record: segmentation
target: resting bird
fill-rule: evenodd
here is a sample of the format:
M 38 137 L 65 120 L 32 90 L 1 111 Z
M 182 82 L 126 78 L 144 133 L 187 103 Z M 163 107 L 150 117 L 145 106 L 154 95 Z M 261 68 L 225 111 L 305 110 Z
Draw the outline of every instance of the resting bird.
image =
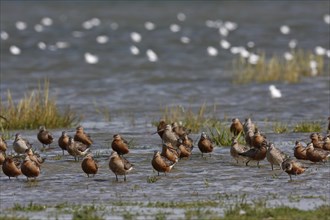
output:
M 20 164 L 15 161 L 14 161 L 12 157 L 6 157 L 5 160 L 2 165 L 2 169 L 4 174 L 9 177 L 9 180 L 12 177 L 17 177 L 22 174 L 22 173 L 19 167 Z
M 68 136 L 66 131 L 63 131 L 61 136 L 59 137 L 58 142 L 59 147 L 62 149 L 63 154 L 64 156 L 64 151 L 67 151 L 67 149 L 70 143 L 69 144 L 69 140 L 70 136 Z
M 76 134 L 74 136 L 74 141 L 77 141 L 82 143 L 88 146 L 89 148 L 93 142 L 89 135 L 84 132 L 84 128 L 82 126 L 78 126 L 76 129 Z
M 109 166 L 110 170 L 116 175 L 116 181 L 118 181 L 118 175 L 124 175 L 124 181 L 126 181 L 126 174 L 127 174 L 133 169 L 133 165 L 126 159 L 122 157 L 119 156 L 117 152 L 113 151 L 112 152 L 110 157 Z
M 326 161 L 329 156 L 330 158 L 330 152 L 319 148 L 314 148 L 313 143 L 310 143 L 307 145 L 306 152 L 307 159 L 313 162 L 322 162 Z
M 154 154 L 153 158 L 151 163 L 154 169 L 158 172 L 158 177 L 159 175 L 159 173 L 162 172 L 166 175 L 166 173 L 170 172 L 172 168 L 173 168 L 176 163 L 171 162 L 167 161 L 162 157 L 158 151 L 155 151 Z
M 234 136 L 236 136 L 240 134 L 242 131 L 243 133 L 243 126 L 242 124 L 238 118 L 233 118 L 232 121 L 232 123 L 230 127 L 230 132 L 233 133 Z
M 96 161 L 94 159 L 92 155 L 93 154 L 87 154 L 83 160 L 81 164 L 82 170 L 87 174 L 88 178 L 90 174 L 94 177 L 97 172 L 98 172 L 98 165 Z
M 6 152 L 5 151 L 7 150 L 7 144 L 4 138 L 2 137 L 4 136 L 0 136 L 0 151 Z
M 113 140 L 111 145 L 113 150 L 117 152 L 120 155 L 128 154 L 129 152 L 128 146 L 128 142 L 124 139 L 118 134 L 116 134 L 113 136 Z
M 68 153 L 72 156 L 74 157 L 75 161 L 79 160 L 79 157 L 83 157 L 84 156 L 88 153 L 89 149 L 88 146 L 87 146 L 82 143 L 74 141 L 74 140 L 71 136 L 69 139 L 69 144 L 67 148 Z
M 304 160 L 308 160 L 307 157 L 306 153 L 306 149 L 302 144 L 301 142 L 297 141 L 296 141 L 294 149 L 294 155 L 297 159 Z
M 276 165 L 281 166 L 282 162 L 287 158 L 289 157 L 280 150 L 275 147 L 273 143 L 269 143 L 266 155 L 267 160 L 268 160 L 271 165 L 272 171 L 273 169 L 273 165 Z
M 38 140 L 42 143 L 43 147 L 45 147 L 45 145 L 51 146 L 50 145 L 53 141 L 53 136 L 50 132 L 46 130 L 45 126 L 40 126 L 39 131 L 39 133 L 37 135 Z
M 13 147 L 14 151 L 18 154 L 24 154 L 27 149 L 32 147 L 32 144 L 31 144 L 18 133 L 15 135 L 15 139 L 13 143 Z
M 202 132 L 200 139 L 198 143 L 198 146 L 201 152 L 203 157 L 203 153 L 210 153 L 212 152 L 214 147 L 213 144 L 212 140 L 209 138 L 205 132 Z
M 230 153 L 231 155 L 236 161 L 238 163 L 240 159 L 244 159 L 244 157 L 240 156 L 239 153 L 242 153 L 250 149 L 248 148 L 250 147 L 244 146 L 246 145 L 239 144 L 236 137 L 233 137 L 232 140 L 232 144 L 230 149 Z

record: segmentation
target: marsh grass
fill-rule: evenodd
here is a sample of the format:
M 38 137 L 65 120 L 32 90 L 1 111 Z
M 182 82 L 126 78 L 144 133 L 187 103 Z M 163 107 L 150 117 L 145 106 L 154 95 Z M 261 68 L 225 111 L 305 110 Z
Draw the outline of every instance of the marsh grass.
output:
M 213 124 L 213 126 L 208 128 L 210 136 L 210 137 L 214 143 L 218 146 L 227 146 L 225 147 L 231 146 L 232 142 L 232 138 L 233 136 L 231 133 L 228 125 L 225 125 L 219 121 L 218 122 Z M 238 135 L 238 141 L 240 144 L 244 144 L 245 143 L 244 136 L 242 133 Z
M 99 208 L 94 205 L 91 205 L 87 206 L 83 206 L 78 208 L 73 211 L 72 220 L 103 220 L 104 218 L 104 213 L 100 214 L 98 213 L 100 210 L 100 208 Z
M 32 211 L 30 212 L 38 211 L 42 211 L 46 209 L 47 207 L 44 205 L 36 204 L 31 201 L 28 205 L 24 206 L 20 204 L 16 203 L 14 205 L 12 209 L 14 211 Z
M 75 113 L 68 108 L 63 113 L 58 109 L 55 98 L 50 97 L 49 90 L 49 81 L 45 79 L 43 87 L 42 89 L 40 83 L 37 90 L 32 90 L 29 94 L 24 96 L 19 102 L 15 103 L 13 99 L 10 91 L 8 89 L 7 95 L 7 99 L 4 103 L 1 99 L 0 102 L 0 108 L 1 116 L 6 120 L 0 120 L 0 129 L 35 129 L 42 125 L 46 126 L 46 128 L 55 128 L 70 127 L 76 124 L 79 120 Z
M 16 216 L 10 216 L 4 215 L 6 216 L 0 216 L 0 220 L 28 220 L 30 219 L 26 217 Z
M 166 106 L 164 110 L 162 110 L 163 114 L 162 118 L 166 121 L 165 122 L 169 124 L 176 121 L 177 122 L 181 121 L 183 125 L 184 126 L 192 130 L 192 132 L 199 132 L 202 128 L 210 126 L 216 123 L 215 112 L 216 107 L 214 104 L 213 109 L 213 110 L 208 109 L 205 103 L 199 107 L 199 108 L 196 113 L 195 113 L 191 107 L 187 108 L 184 107 L 180 105 L 170 107 Z M 158 122 L 152 123 L 157 126 Z
M 322 128 L 322 126 L 320 122 L 314 121 L 312 122 L 298 122 L 294 127 L 293 132 L 306 132 L 304 133 L 311 132 L 321 132 Z
M 283 56 L 273 55 L 270 59 L 266 58 L 265 52 L 259 52 L 260 56 L 258 62 L 255 64 L 250 64 L 247 59 L 240 57 L 233 61 L 234 76 L 234 83 L 244 83 L 255 82 L 259 83 L 274 82 L 281 82 L 296 83 L 300 81 L 302 77 L 308 77 L 313 76 L 310 66 L 310 61 L 314 60 L 317 64 L 317 71 L 318 75 L 323 75 L 325 71 L 325 65 L 323 56 L 316 55 L 311 52 L 300 49 L 291 51 L 292 56 L 292 60 L 286 60 Z
M 274 124 L 273 122 L 273 131 L 278 134 L 285 133 L 289 131 L 288 125 L 284 123 L 279 122 L 275 122 Z

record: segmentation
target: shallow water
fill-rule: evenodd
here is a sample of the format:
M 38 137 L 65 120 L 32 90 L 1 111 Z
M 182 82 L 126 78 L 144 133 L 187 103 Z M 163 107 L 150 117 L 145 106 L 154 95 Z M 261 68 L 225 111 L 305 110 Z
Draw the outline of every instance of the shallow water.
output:
M 31 201 L 42 204 L 75 203 L 97 203 L 108 204 L 114 201 L 153 201 L 191 201 L 216 199 L 218 195 L 228 194 L 233 196 L 247 194 L 249 200 L 267 198 L 270 204 L 282 204 L 295 206 L 302 209 L 309 209 L 322 204 L 329 204 L 329 180 L 329 164 L 308 164 L 308 171 L 291 182 L 286 174 L 279 171 L 271 171 L 268 162 L 262 162 L 261 168 L 235 164 L 229 156 L 229 148 L 217 148 L 211 157 L 202 158 L 196 147 L 191 160 L 181 160 L 167 177 L 163 176 L 155 183 L 147 183 L 147 177 L 156 175 L 150 163 L 154 149 L 160 149 L 160 140 L 157 135 L 151 136 L 155 129 L 151 124 L 162 116 L 161 111 L 166 106 L 180 105 L 197 110 L 204 102 L 211 110 L 216 105 L 213 114 L 229 123 L 230 118 L 251 116 L 268 138 L 291 156 L 295 140 L 308 140 L 308 134 L 295 133 L 275 135 L 270 128 L 271 121 L 291 123 L 307 120 L 322 120 L 325 129 L 326 119 L 330 114 L 329 85 L 329 75 L 305 79 L 296 84 L 275 83 L 284 96 L 280 99 L 271 99 L 268 93 L 268 84 L 250 84 L 240 85 L 232 84 L 232 59 L 236 56 L 219 46 L 220 37 L 218 30 L 206 27 L 206 20 L 234 21 L 238 24 L 238 29 L 230 33 L 227 39 L 233 46 L 245 46 L 251 40 L 257 45 L 250 51 L 265 50 L 268 55 L 275 53 L 282 54 L 288 50 L 288 42 L 292 39 L 298 39 L 298 48 L 314 50 L 317 45 L 329 49 L 329 26 L 324 23 L 323 15 L 329 12 L 329 2 L 256 2 L 250 3 L 237 2 L 181 3 L 174 2 L 160 3 L 72 3 L 20 3 L 1 2 L 1 30 L 9 33 L 9 39 L 1 41 L 1 99 L 5 100 L 6 92 L 9 88 L 15 101 L 21 98 L 27 90 L 36 89 L 38 82 L 47 77 L 50 81 L 50 93 L 55 96 L 60 107 L 69 106 L 83 117 L 82 124 L 94 140 L 93 152 L 99 155 L 100 170 L 95 178 L 88 178 L 81 172 L 80 163 L 75 163 L 69 155 L 57 160 L 53 158 L 62 152 L 57 148 L 41 154 L 47 158 L 37 182 L 28 184 L 23 177 L 10 181 L 0 173 L 1 212 L 17 203 L 27 204 Z M 109 144 L 114 133 L 121 133 L 125 138 L 134 140 L 134 148 L 127 157 L 135 166 L 126 183 L 121 180 L 118 184 L 108 168 Z M 53 19 L 53 26 L 44 27 L 44 32 L 36 33 L 33 28 L 45 15 Z M 100 18 L 101 24 L 89 30 L 82 29 L 81 23 L 94 17 Z M 99 62 L 93 65 L 85 63 L 84 56 L 86 52 L 99 55 Z M 110 109 L 111 118 L 110 123 L 95 111 L 96 107 Z M 159 60 L 154 63 L 149 62 L 144 53 L 150 48 L 157 53 Z M 20 131 L 39 148 L 36 131 Z M 209 45 L 218 48 L 219 54 L 215 57 L 207 56 L 206 49 Z M 142 42 L 133 43 L 129 36 L 134 30 L 142 35 Z M 15 56 L 8 52 L 11 44 L 21 48 L 22 54 Z M 15 27 L 15 22 L 20 20 L 27 23 L 27 29 L 19 32 Z M 100 35 L 107 35 L 110 41 L 103 45 L 97 43 L 95 38 Z M 156 23 L 156 30 L 148 31 L 143 27 L 146 20 Z M 282 35 L 279 30 L 280 25 L 289 25 L 292 32 L 288 35 Z M 175 23 L 181 25 L 181 31 L 173 34 L 168 27 Z M 69 42 L 69 48 L 60 49 L 53 46 L 59 41 Z M 141 50 L 138 56 L 131 55 L 129 48 L 133 44 Z M 181 44 L 180 36 L 188 36 L 192 41 L 188 44 Z M 186 21 L 179 21 L 176 17 L 179 12 L 186 13 Z M 36 44 L 42 40 L 48 47 L 41 51 Z M 80 31 L 83 36 L 78 38 L 73 36 L 73 31 Z M 61 130 L 51 130 L 56 138 L 60 136 Z M 294 203 L 289 199 L 294 196 L 302 198 Z M 115 21 L 119 25 L 117 30 L 110 29 Z M 193 134 L 193 139 L 198 140 L 199 134 Z M 179 217 L 182 210 L 177 210 Z M 276 198 L 270 198 L 274 193 Z

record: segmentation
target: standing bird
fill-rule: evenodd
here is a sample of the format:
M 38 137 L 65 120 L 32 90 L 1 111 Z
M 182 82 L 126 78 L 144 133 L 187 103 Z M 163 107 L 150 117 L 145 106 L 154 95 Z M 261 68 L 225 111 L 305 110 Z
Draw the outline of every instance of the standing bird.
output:
M 19 167 L 19 163 L 15 163 L 15 162 L 12 157 L 6 157 L 6 158 L 2 166 L 3 173 L 10 178 L 13 177 L 17 177 L 22 174 L 22 173 Z
M 329 156 L 330 158 L 330 152 L 319 148 L 314 148 L 313 143 L 310 143 L 307 145 L 306 152 L 307 159 L 313 162 L 322 162 L 326 161 Z
M 304 173 L 307 168 L 305 167 L 300 163 L 292 159 L 288 158 L 282 162 L 281 166 L 284 172 L 285 171 L 289 176 L 291 181 L 292 179 L 291 175 L 299 175 L 303 173 Z
M 82 170 L 87 174 L 88 178 L 91 173 L 93 176 L 93 178 L 98 171 L 98 165 L 96 161 L 94 159 L 92 155 L 93 154 L 87 154 L 83 160 L 81 164 Z
M 75 161 L 79 161 L 79 157 L 85 156 L 88 152 L 89 151 L 89 147 L 80 142 L 76 142 L 71 136 L 69 139 L 69 144 L 67 148 L 68 153 L 72 156 L 74 157 Z
M 178 161 L 179 157 L 179 154 L 177 150 L 173 148 L 174 147 L 170 144 L 172 143 L 165 143 L 162 145 L 162 149 L 161 156 L 165 157 L 165 158 L 174 163 Z
M 117 152 L 119 154 L 117 155 L 121 155 L 128 154 L 129 153 L 128 144 L 129 143 L 118 134 L 116 134 L 113 136 L 113 140 L 111 145 L 113 150 Z
M 74 136 L 74 141 L 77 141 L 82 143 L 88 146 L 89 148 L 93 142 L 89 135 L 84 132 L 84 128 L 82 126 L 78 126 L 76 129 L 76 132 Z
M 243 133 L 243 126 L 242 124 L 238 118 L 233 118 L 232 121 L 232 123 L 230 127 L 230 132 L 233 133 L 234 136 L 236 136 L 240 134 L 242 131 Z
M 252 147 L 259 148 L 260 148 L 262 144 L 266 141 L 266 137 L 262 134 L 260 133 L 258 129 L 255 129 L 255 132 L 251 140 L 251 143 Z
M 248 150 L 250 148 L 246 146 L 238 143 L 238 141 L 236 137 L 233 137 L 232 140 L 232 144 L 230 150 L 230 152 L 231 156 L 236 160 L 237 164 L 241 158 L 244 158 L 237 153 L 242 153 Z
M 190 148 L 191 153 L 194 147 L 193 144 L 193 139 L 191 138 L 186 134 L 182 137 L 182 143 L 185 147 Z
M 306 153 L 306 149 L 302 144 L 301 142 L 297 141 L 295 143 L 294 151 L 294 155 L 297 159 L 304 160 L 308 160 Z
M 212 152 L 214 147 L 213 144 L 212 140 L 209 138 L 205 132 L 202 132 L 200 139 L 198 143 L 198 146 L 201 152 L 203 157 L 203 153 L 210 153 Z
M 7 144 L 4 138 L 3 137 L 2 135 L 0 138 L 0 151 L 1 151 L 5 152 L 7 149 Z
M 259 164 L 260 161 L 265 159 L 267 151 L 266 144 L 266 142 L 264 142 L 261 146 L 260 148 L 252 148 L 247 151 L 240 153 L 237 154 L 248 158 L 248 161 L 246 162 L 246 166 L 248 166 L 248 163 L 252 160 L 257 161 L 257 165 L 260 169 Z
M 191 131 L 191 129 L 188 129 L 182 125 L 182 124 L 181 120 L 178 124 L 178 122 L 173 122 L 172 125 L 172 130 L 175 134 L 176 133 L 177 136 L 181 138 L 182 137 L 187 134 L 188 135 Z
M 36 179 L 36 177 L 38 177 L 40 173 L 40 163 L 39 163 L 31 158 L 34 158 L 27 154 L 26 152 L 26 156 L 22 164 L 21 165 L 21 170 L 22 174 L 26 176 L 28 181 L 30 177 Z M 28 150 L 27 151 L 28 153 Z
M 162 172 L 166 175 L 166 173 L 170 172 L 172 168 L 173 168 L 176 163 L 170 163 L 165 160 L 160 154 L 157 150 L 156 152 L 155 150 L 153 158 L 151 163 L 154 169 L 158 172 L 158 177 L 159 175 L 159 173 Z
M 178 141 L 179 137 L 172 131 L 172 126 L 170 125 L 166 125 L 164 132 L 162 136 L 163 143 L 171 143 L 174 148 L 177 148 L 178 146 Z
M 0 149 L 0 166 L 4 163 L 5 159 L 4 151 L 3 153 Z
M 15 135 L 15 139 L 13 143 L 13 147 L 14 151 L 18 154 L 24 154 L 25 152 L 28 148 L 32 148 L 32 144 L 31 144 L 18 133 Z
M 273 165 L 276 165 L 281 166 L 282 163 L 288 156 L 285 154 L 280 150 L 275 147 L 273 143 L 269 143 L 266 155 L 267 160 L 268 160 L 271 165 L 272 171 L 273 169 Z
M 32 149 L 27 149 L 25 152 L 26 156 L 29 156 L 31 160 L 35 162 L 39 167 L 45 160 L 45 158 L 41 158 L 40 155 L 33 152 Z
M 112 172 L 116 175 L 116 181 L 118 181 L 118 175 L 124 175 L 124 181 L 126 181 L 126 174 L 130 172 L 133 168 L 133 165 L 126 159 L 122 157 L 120 157 L 116 151 L 112 151 L 111 155 L 110 156 L 109 167 Z
M 54 139 L 52 134 L 47 130 L 46 130 L 45 126 L 40 126 L 39 131 L 39 132 L 37 135 L 38 140 L 42 143 L 43 147 L 45 147 L 45 145 L 51 146 L 50 145 L 53 141 Z
M 162 119 L 162 121 L 161 119 L 157 127 L 157 132 L 161 139 L 163 135 L 163 134 L 167 124 L 166 124 L 165 120 Z
M 328 136 L 326 137 L 325 137 L 323 145 L 323 149 L 329 151 L 330 151 L 330 137 Z
M 185 145 L 183 142 L 183 140 L 179 139 L 179 145 L 178 149 L 179 153 L 179 158 L 186 158 L 190 157 L 192 149 L 193 148 L 189 148 L 191 147 Z
M 63 154 L 64 156 L 64 151 L 67 151 L 67 149 L 69 145 L 69 140 L 70 136 L 68 136 L 66 131 L 62 131 L 62 135 L 59 137 L 58 142 L 59 147 L 62 149 Z
M 310 135 L 311 143 L 313 143 L 314 148 L 318 148 L 322 149 L 323 147 L 323 145 L 322 136 L 320 141 L 319 136 L 319 134 L 317 133 L 313 133 Z
M 251 130 L 254 134 L 256 126 L 255 125 L 252 121 L 251 118 L 247 118 L 246 117 L 245 122 L 243 125 L 243 130 L 246 135 L 248 131 Z

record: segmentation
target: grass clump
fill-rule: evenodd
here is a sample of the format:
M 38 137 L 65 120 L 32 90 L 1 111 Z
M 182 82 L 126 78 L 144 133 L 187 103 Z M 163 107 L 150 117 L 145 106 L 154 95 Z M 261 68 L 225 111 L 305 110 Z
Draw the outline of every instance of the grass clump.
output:
M 302 77 L 318 75 L 324 74 L 325 70 L 324 57 L 316 55 L 309 51 L 299 50 L 292 50 L 291 53 L 291 59 L 286 59 L 282 56 L 273 55 L 270 59 L 267 59 L 265 53 L 261 51 L 258 61 L 255 63 L 250 63 L 248 59 L 240 57 L 235 60 L 233 64 L 234 72 L 235 76 L 234 81 L 236 83 L 244 83 L 255 82 L 259 83 L 274 82 L 282 82 L 295 83 L 299 82 Z M 312 71 L 310 62 L 316 62 L 316 67 L 314 71 Z
M 285 133 L 289 131 L 288 126 L 289 125 L 279 122 L 275 122 L 273 125 L 273 131 L 278 134 Z
M 90 206 L 82 206 L 81 208 L 74 210 L 72 217 L 72 220 L 102 220 L 104 219 L 103 214 L 101 215 L 98 214 L 98 209 L 96 206 L 92 205 Z
M 28 205 L 24 206 L 20 204 L 16 203 L 14 205 L 12 209 L 14 211 L 32 211 L 30 212 L 37 211 L 42 211 L 46 209 L 47 207 L 45 205 L 35 204 L 31 201 Z
M 0 100 L 0 111 L 2 115 L 2 120 L 0 120 L 0 129 L 33 129 L 38 128 L 41 124 L 49 128 L 53 128 L 70 127 L 78 122 L 78 119 L 75 113 L 68 109 L 64 112 L 60 112 L 56 104 L 56 99 L 49 97 L 49 81 L 45 80 L 43 88 L 41 88 L 40 82 L 37 90 L 32 91 L 17 103 L 14 102 L 11 95 L 11 93 L 8 89 L 7 95 L 7 99 L 6 103 Z
M 320 122 L 319 122 L 313 121 L 315 122 L 300 122 L 295 125 L 293 131 L 296 132 L 321 132 L 322 128 L 322 126 Z
M 231 134 L 229 127 L 220 122 L 216 122 L 218 123 L 213 124 L 213 126 L 208 128 L 211 140 L 218 146 L 231 146 L 232 142 L 233 134 Z M 238 138 L 238 142 L 241 144 L 244 144 L 245 142 L 244 138 L 244 134 L 241 133 L 237 138 Z
M 198 109 L 197 113 L 193 113 L 195 112 L 190 108 L 187 108 L 187 109 L 180 105 L 178 106 L 168 107 L 168 106 L 163 110 L 163 114 L 162 118 L 166 121 L 165 122 L 169 124 L 176 121 L 177 122 L 181 121 L 183 125 L 184 126 L 192 130 L 192 132 L 199 132 L 203 127 L 207 127 L 216 122 L 216 120 L 214 116 L 206 116 L 210 114 L 210 112 L 208 112 L 206 104 L 205 103 Z M 159 122 L 156 122 L 155 125 Z M 215 112 L 213 109 L 213 113 Z M 214 108 L 215 110 L 215 105 Z

